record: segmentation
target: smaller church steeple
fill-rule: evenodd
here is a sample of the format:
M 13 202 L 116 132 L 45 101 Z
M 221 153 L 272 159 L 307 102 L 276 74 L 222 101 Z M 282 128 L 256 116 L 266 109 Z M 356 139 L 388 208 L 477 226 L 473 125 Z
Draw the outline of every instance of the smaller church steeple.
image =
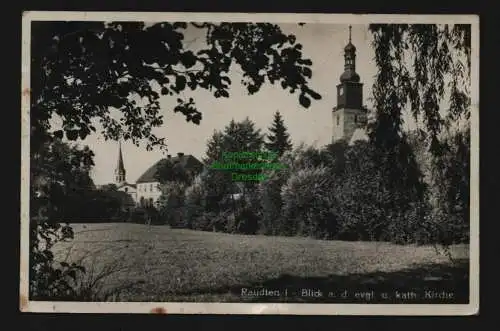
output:
M 126 182 L 126 173 L 124 165 L 122 152 L 121 145 L 121 141 L 119 141 L 119 150 L 117 166 L 115 170 L 115 181 L 117 185 L 120 185 Z

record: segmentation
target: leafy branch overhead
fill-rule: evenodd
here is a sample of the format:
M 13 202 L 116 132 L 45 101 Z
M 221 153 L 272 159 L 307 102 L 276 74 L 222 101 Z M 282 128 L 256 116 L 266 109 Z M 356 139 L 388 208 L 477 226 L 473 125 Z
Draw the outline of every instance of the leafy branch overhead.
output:
M 311 60 L 303 57 L 302 46 L 293 35 L 286 35 L 277 25 L 265 23 L 160 23 L 147 26 L 141 22 L 62 22 L 57 23 L 32 23 L 32 63 L 31 67 L 32 111 L 33 134 L 42 133 L 50 128 L 49 121 L 53 114 L 59 115 L 63 122 L 62 130 L 53 134 L 61 137 L 65 135 L 70 140 L 83 139 L 92 132 L 97 131 L 95 120 L 99 121 L 103 129 L 101 133 L 107 139 L 123 138 L 132 141 L 137 145 L 144 139 L 149 150 L 154 146 L 164 146 L 164 139 L 155 136 L 151 131 L 165 122 L 160 110 L 160 95 L 175 96 L 178 103 L 174 111 L 184 114 L 186 120 L 198 124 L 203 117 L 192 98 L 185 100 L 181 92 L 205 88 L 217 98 L 228 98 L 231 81 L 228 74 L 232 65 L 238 65 L 243 71 L 242 83 L 250 94 L 257 93 L 264 83 L 278 84 L 291 93 L 298 93 L 299 103 L 307 109 L 313 99 L 318 100 L 322 97 L 308 86 L 308 80 L 312 77 Z M 186 48 L 184 36 L 188 29 L 205 29 L 205 46 L 197 52 Z
M 470 115 L 471 25 L 442 25 L 426 24 L 402 25 L 371 24 L 369 28 L 374 37 L 373 46 L 375 53 L 375 60 L 378 70 L 373 87 L 374 108 L 377 112 L 374 134 L 375 141 L 390 149 L 398 146 L 403 124 L 402 111 L 408 107 L 414 118 L 422 120 L 429 138 L 431 150 L 435 156 L 442 153 L 442 147 L 439 141 L 439 136 L 443 130 L 461 119 L 468 119 Z M 446 109 L 446 116 L 442 115 L 443 100 L 448 102 L 450 108 Z

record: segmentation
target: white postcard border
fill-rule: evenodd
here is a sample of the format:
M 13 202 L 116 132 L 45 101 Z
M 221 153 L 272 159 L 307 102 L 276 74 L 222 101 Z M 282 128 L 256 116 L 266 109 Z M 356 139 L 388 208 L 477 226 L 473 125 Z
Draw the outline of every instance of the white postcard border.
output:
M 479 310 L 479 79 L 479 17 L 475 15 L 396 15 L 374 14 L 364 15 L 342 14 L 301 14 L 279 13 L 194 13 L 178 12 L 174 13 L 146 12 L 74 12 L 52 11 L 31 11 L 23 13 L 22 24 L 22 63 L 21 158 L 21 204 L 20 225 L 21 229 L 20 284 L 20 311 L 26 312 L 55 313 L 156 313 L 179 314 L 275 314 L 298 315 L 423 315 L 436 316 L 469 315 L 477 314 Z M 29 208 L 30 148 L 30 29 L 32 21 L 111 21 L 113 20 L 134 20 L 150 22 L 159 21 L 262 22 L 291 23 L 369 24 L 374 23 L 471 24 L 471 98 L 472 102 L 471 117 L 471 175 L 470 179 L 471 191 L 470 218 L 470 303 L 465 305 L 447 304 L 331 304 L 307 303 L 300 304 L 248 303 L 192 303 L 188 302 L 168 303 L 145 302 L 141 303 L 124 302 L 110 303 L 29 301 Z

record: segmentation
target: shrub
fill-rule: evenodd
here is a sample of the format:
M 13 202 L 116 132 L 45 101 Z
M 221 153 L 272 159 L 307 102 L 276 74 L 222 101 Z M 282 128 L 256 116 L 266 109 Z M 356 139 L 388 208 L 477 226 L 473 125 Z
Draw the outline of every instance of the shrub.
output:
M 206 201 L 205 199 L 206 193 L 204 189 L 201 176 L 196 176 L 191 185 L 187 187 L 184 193 L 185 197 L 184 198 L 185 202 L 184 207 L 184 216 L 186 223 L 186 228 L 196 228 L 200 226 L 194 224 L 202 216 L 206 209 Z M 205 226 L 201 226 L 203 228 Z
M 338 239 L 351 240 L 380 240 L 404 243 L 421 241 L 424 236 L 420 227 L 428 208 L 425 202 L 419 169 L 415 164 L 411 152 L 406 145 L 402 146 L 396 155 L 389 155 L 368 142 L 359 142 L 346 149 L 344 171 L 337 181 L 336 199 L 338 203 L 338 211 L 340 218 Z
M 309 167 L 311 168 L 302 169 L 292 174 L 283 187 L 281 193 L 283 204 L 282 214 L 285 221 L 285 235 L 297 235 L 310 236 L 318 238 L 331 237 L 330 231 L 335 228 L 336 216 L 333 214 L 334 206 L 331 205 L 333 201 L 330 197 L 330 193 L 332 180 L 326 167 Z
M 211 224 L 211 220 L 218 214 L 214 213 L 206 212 L 208 213 L 203 213 L 199 215 L 194 216 L 190 221 L 191 223 L 191 229 L 195 230 L 204 231 L 219 231 L 216 229 L 212 228 Z
M 168 182 L 161 185 L 161 189 L 162 193 L 158 201 L 159 209 L 159 214 L 164 224 L 167 224 L 173 227 L 182 228 L 187 228 L 187 223 L 183 215 L 185 199 L 185 190 L 187 186 L 185 183 L 177 182 Z
M 291 175 L 301 170 L 322 166 L 327 163 L 324 153 L 311 146 L 301 143 L 291 151 L 286 152 L 279 158 L 278 162 L 286 167 L 285 169 L 269 170 L 265 172 L 268 178 L 264 181 L 260 183 L 258 188 L 260 217 L 259 228 L 260 233 L 271 235 L 290 235 L 290 229 L 288 229 L 290 221 L 284 215 L 282 211 L 283 206 L 282 189 L 289 179 Z
M 247 205 L 237 209 L 234 213 L 226 213 L 227 216 L 226 221 L 225 232 L 231 233 L 248 234 L 256 234 L 258 229 L 259 221 L 259 217 L 257 213 L 252 208 L 250 205 Z
M 387 223 L 380 237 L 381 240 L 403 245 L 415 243 L 418 244 L 427 244 L 434 243 L 436 239 L 436 229 L 434 219 L 431 214 L 431 210 L 428 204 L 424 202 L 412 203 L 407 210 L 397 210 L 388 214 L 387 219 L 388 217 Z
M 258 190 L 261 214 L 259 225 L 259 232 L 268 235 L 275 235 L 279 234 L 283 231 L 281 215 L 282 206 L 283 204 L 281 196 L 281 191 L 283 186 L 286 182 L 289 175 L 279 171 L 274 171 L 268 175 L 268 179 L 260 183 L 259 184 Z
M 464 130 L 455 132 L 446 137 L 442 144 L 442 155 L 434 159 L 432 165 L 433 178 L 431 189 L 436 200 L 436 209 L 434 216 L 440 230 L 440 238 L 445 244 L 450 242 L 455 243 L 469 242 L 470 218 L 470 127 Z
M 71 279 L 76 279 L 78 272 L 85 272 L 85 268 L 76 264 L 66 264 L 60 265 L 54 261 L 54 256 L 51 250 L 54 244 L 61 241 L 65 241 L 73 238 L 73 233 L 72 228 L 68 225 L 41 223 L 30 222 L 30 235 L 34 237 L 42 236 L 44 240 L 35 241 L 31 241 L 29 282 L 30 296 L 30 300 L 43 300 L 47 301 L 58 300 L 68 300 L 75 296 L 75 289 L 72 285 Z
M 260 201 L 259 188 L 258 182 L 257 185 L 247 188 L 242 196 L 241 205 L 236 216 L 240 220 L 239 225 L 239 233 L 250 234 L 254 234 L 258 233 L 263 213 Z
M 206 212 L 199 216 L 198 216 L 193 220 L 192 227 L 195 230 L 207 231 L 216 232 L 227 232 L 227 224 L 229 219 L 233 217 L 232 212 L 228 211 L 223 211 L 219 213 L 213 212 Z
M 159 217 L 159 213 L 157 209 L 153 207 L 145 207 L 139 206 L 130 210 L 128 214 L 127 222 L 143 224 L 147 223 L 148 221 L 152 224 L 164 224 L 163 220 Z
M 356 171 L 353 169 L 349 171 L 336 182 L 335 198 L 338 203 L 339 223 L 337 238 L 345 240 L 377 240 L 384 229 L 391 220 L 392 207 L 390 203 L 391 199 L 391 194 L 383 187 L 380 174 L 378 170 L 373 168 Z

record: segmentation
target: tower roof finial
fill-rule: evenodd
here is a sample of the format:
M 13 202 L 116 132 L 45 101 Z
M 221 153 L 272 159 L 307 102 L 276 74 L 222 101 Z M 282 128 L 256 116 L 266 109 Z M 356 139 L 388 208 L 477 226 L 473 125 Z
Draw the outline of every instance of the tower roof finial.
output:
M 356 48 L 352 43 L 352 27 L 353 26 L 349 25 L 349 39 L 347 44 L 344 49 L 345 52 L 350 54 L 355 53 L 356 49 Z
M 355 72 L 356 66 L 355 68 L 356 47 L 352 43 L 352 27 L 353 26 L 349 25 L 349 40 L 347 44 L 344 48 L 344 57 L 345 61 L 344 66 L 344 72 L 340 78 L 341 82 L 347 81 L 356 82 L 360 82 L 360 76 Z

